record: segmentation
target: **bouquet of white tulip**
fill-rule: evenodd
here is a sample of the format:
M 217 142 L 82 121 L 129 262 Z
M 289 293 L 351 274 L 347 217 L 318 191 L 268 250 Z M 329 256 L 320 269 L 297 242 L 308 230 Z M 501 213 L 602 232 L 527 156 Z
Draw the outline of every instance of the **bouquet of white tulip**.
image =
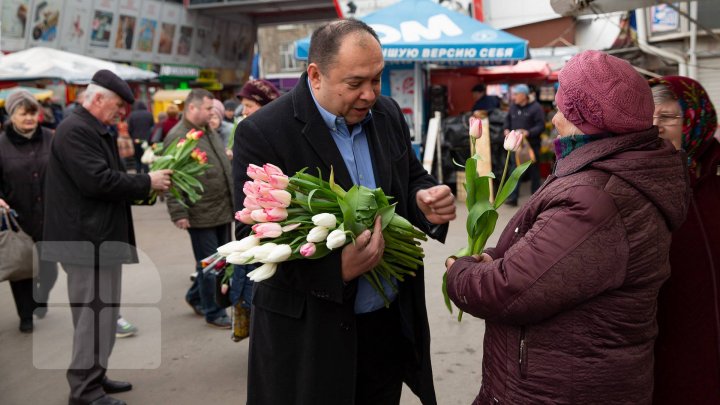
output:
M 218 252 L 228 263 L 235 264 L 264 263 L 248 274 L 249 279 L 258 282 L 274 276 L 279 263 L 291 260 L 321 258 L 353 241 L 355 237 L 367 229 L 371 229 L 376 217 L 381 217 L 382 230 L 385 241 L 384 255 L 379 264 L 364 276 L 389 305 L 380 281 L 384 278 L 393 289 L 397 288 L 391 279 L 402 281 L 406 275 L 415 276 L 415 270 L 422 266 L 423 251 L 420 245 L 420 240 L 426 240 L 426 235 L 413 227 L 411 223 L 395 213 L 395 207 L 381 189 L 370 189 L 357 185 L 346 191 L 335 183 L 332 171 L 328 182 L 301 171 L 290 178 L 274 165 L 266 164 L 262 167 L 251 164 L 247 170 L 248 176 L 254 180 L 246 182 L 243 188 L 245 194 L 244 209 L 236 213 L 235 217 L 239 221 L 252 226 L 252 234 L 240 240 L 231 242 L 219 248 Z

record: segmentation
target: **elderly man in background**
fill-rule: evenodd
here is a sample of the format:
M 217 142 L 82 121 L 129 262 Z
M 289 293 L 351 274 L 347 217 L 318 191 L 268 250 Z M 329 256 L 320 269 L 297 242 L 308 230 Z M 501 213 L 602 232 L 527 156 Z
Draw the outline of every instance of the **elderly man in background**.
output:
M 69 405 L 122 405 L 126 403 L 106 394 L 131 390 L 131 383 L 110 380 L 106 376 L 108 360 L 114 346 L 121 291 L 121 264 L 138 263 L 130 205 L 135 201 L 147 199 L 151 190 L 164 191 L 171 185 L 170 170 L 153 171 L 147 174 L 127 174 L 118 154 L 117 145 L 108 130 L 108 126 L 117 123 L 127 104 L 132 104 L 134 97 L 127 83 L 108 70 L 100 70 L 94 76 L 85 93 L 85 100 L 59 126 L 52 143 L 45 184 L 46 188 L 43 260 L 60 261 L 66 273 L 74 328 L 72 360 L 67 375 L 70 387 Z

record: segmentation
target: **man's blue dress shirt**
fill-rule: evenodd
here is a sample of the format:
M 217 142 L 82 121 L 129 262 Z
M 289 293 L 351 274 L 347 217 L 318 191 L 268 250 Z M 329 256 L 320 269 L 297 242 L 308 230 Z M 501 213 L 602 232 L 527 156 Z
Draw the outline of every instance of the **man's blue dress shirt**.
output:
M 336 116 L 325 109 L 319 104 L 311 90 L 312 97 L 342 156 L 354 184 L 361 185 L 375 190 L 376 184 L 370 151 L 364 126 L 373 118 L 371 112 L 358 124 L 354 125 L 351 132 L 343 117 Z M 360 277 L 358 281 L 358 289 L 354 307 L 355 313 L 368 313 L 384 307 L 384 302 L 382 298 L 364 277 Z M 381 279 L 385 294 L 392 303 L 396 296 L 387 280 Z

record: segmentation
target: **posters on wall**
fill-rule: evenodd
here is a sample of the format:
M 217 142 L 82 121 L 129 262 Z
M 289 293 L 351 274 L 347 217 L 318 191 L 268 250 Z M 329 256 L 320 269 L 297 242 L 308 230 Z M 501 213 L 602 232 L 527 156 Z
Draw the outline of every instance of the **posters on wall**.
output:
M 88 55 L 99 58 L 110 58 L 110 46 L 114 37 L 114 30 L 117 23 L 116 8 L 116 2 L 112 0 L 95 0 L 92 14 L 92 19 L 90 27 L 90 32 L 88 45 L 86 51 Z
M 56 47 L 59 35 L 59 25 L 63 0 L 41 0 L 35 2 L 30 18 L 30 44 L 37 46 L 41 46 Z
M 227 43 L 228 22 L 220 20 L 214 20 L 210 34 L 210 49 L 208 59 L 211 63 L 211 66 L 216 66 L 221 64 L 226 54 L 225 47 Z
M 391 97 L 396 100 L 402 111 L 411 133 L 411 135 L 414 134 L 414 86 L 415 82 L 414 71 L 411 69 L 394 69 L 390 71 L 390 77 Z
M 135 46 L 134 59 L 156 62 L 158 61 L 157 55 L 154 51 L 156 42 L 159 37 L 159 23 L 161 8 L 161 3 L 156 1 L 151 1 L 145 0 L 142 4 L 137 31 L 136 32 L 137 37 Z
M 111 54 L 114 59 L 123 60 L 132 60 L 132 51 L 137 35 L 139 24 L 139 17 L 141 1 L 137 0 L 121 0 L 118 4 L 118 23 L 116 26 L 114 39 Z
M 175 47 L 173 60 L 177 63 L 181 63 L 185 64 L 190 63 L 193 41 L 193 36 L 195 32 L 197 19 L 194 14 L 190 14 L 186 12 L 181 11 L 179 15 L 178 24 L 177 40 L 175 42 Z
M 66 51 L 82 54 L 85 53 L 85 48 L 87 44 L 91 28 L 91 24 L 92 0 L 66 0 L 62 22 L 61 37 L 59 48 Z
M 2 0 L 0 7 L 0 36 L 1 40 L 0 44 L 4 50 L 18 50 L 24 48 L 27 29 L 27 24 L 30 12 L 30 0 Z
M 173 60 L 171 56 L 173 52 L 174 44 L 178 28 L 179 16 L 182 11 L 180 6 L 170 3 L 164 3 L 162 8 L 159 38 L 157 51 L 160 57 L 160 61 L 166 63 L 172 62 Z
M 114 13 L 101 10 L 95 10 L 92 25 L 91 37 L 90 42 L 91 46 L 105 48 L 109 47 L 112 26 Z
M 207 65 L 207 60 L 211 53 L 211 33 L 212 19 L 205 17 L 197 17 L 195 26 L 196 32 L 194 39 L 192 58 L 196 65 Z
M 238 22 L 231 23 L 228 29 L 225 59 L 239 72 L 249 72 L 253 57 L 254 45 L 256 38 L 256 28 L 251 19 L 248 17 Z M 238 73 L 239 78 L 243 74 Z

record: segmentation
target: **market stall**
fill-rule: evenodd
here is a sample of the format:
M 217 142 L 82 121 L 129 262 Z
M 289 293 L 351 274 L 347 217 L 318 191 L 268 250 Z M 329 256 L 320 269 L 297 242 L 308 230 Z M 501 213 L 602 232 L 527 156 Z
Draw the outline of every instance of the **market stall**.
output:
M 34 88 L 30 87 L 16 86 L 15 87 L 7 88 L 0 90 L 0 107 L 4 107 L 6 98 L 13 92 L 20 89 L 28 91 L 39 101 L 44 101 L 52 97 L 53 93 L 52 90 Z
M 400 105 L 408 120 L 415 143 L 421 143 L 423 133 L 414 129 L 422 128 L 428 114 L 423 111 L 423 96 L 426 79 L 424 73 L 437 66 L 477 66 L 495 64 L 508 64 L 525 59 L 527 55 L 527 41 L 489 26 L 467 16 L 450 10 L 430 0 L 404 0 L 360 18 L 378 33 L 387 67 L 383 79 L 383 94 L 392 96 Z M 296 41 L 296 58 L 306 61 L 309 51 L 309 37 Z

